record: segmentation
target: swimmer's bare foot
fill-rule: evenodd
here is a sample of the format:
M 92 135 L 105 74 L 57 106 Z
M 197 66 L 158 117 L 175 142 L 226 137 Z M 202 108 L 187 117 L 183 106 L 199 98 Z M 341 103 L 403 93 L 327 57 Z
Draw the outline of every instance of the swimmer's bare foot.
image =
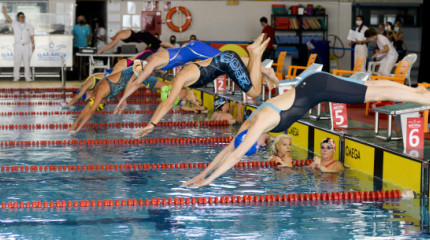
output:
M 261 58 L 262 54 L 263 56 L 264 51 L 266 48 L 270 40 L 270 38 L 267 38 L 263 43 L 257 46 L 252 46 L 254 47 L 250 48 L 249 45 L 247 49 L 250 54 L 257 58 Z
M 279 79 L 277 77 L 273 68 L 269 67 L 270 68 L 262 68 L 262 72 L 263 78 L 267 81 L 265 82 L 270 81 L 277 87 L 279 87 Z
M 258 38 L 251 44 L 247 46 L 247 50 L 250 51 L 251 51 L 260 45 L 261 45 L 262 40 L 263 42 L 264 36 L 267 34 L 263 33 L 261 34 L 260 34 Z

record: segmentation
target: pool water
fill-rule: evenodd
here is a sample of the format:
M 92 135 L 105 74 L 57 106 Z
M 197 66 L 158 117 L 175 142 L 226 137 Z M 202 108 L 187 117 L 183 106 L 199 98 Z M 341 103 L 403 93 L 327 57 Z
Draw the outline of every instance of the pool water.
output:
M 0 239 L 237 239 L 428 239 L 428 210 L 425 199 L 417 199 L 380 202 L 340 201 L 334 202 L 273 202 L 175 205 L 43 208 L 16 208 L 0 210 Z M 375 186 L 382 186 L 386 190 L 399 188 L 352 169 L 347 169 L 341 174 L 326 174 L 316 173 L 305 168 L 277 169 L 270 167 L 247 167 L 232 169 L 208 186 L 196 189 L 183 188 L 179 185 L 201 172 L 204 168 L 150 169 L 140 170 L 126 169 L 115 171 L 102 170 L 92 171 L 72 171 L 0 172 L 1 191 L 0 203 L 36 201 L 119 199 L 186 198 L 325 192 L 365 191 L 374 190 Z M 157 143 L 153 144 L 42 146 L 29 146 L 1 147 L 0 166 L 111 164 L 180 163 L 211 162 L 226 144 L 173 144 Z M 63 129 L 17 130 L 1 130 L 0 141 L 99 139 L 131 138 L 137 128 L 107 128 L 103 129 L 86 129 L 75 135 L 70 135 Z M 220 126 L 216 127 L 158 127 L 148 138 L 203 137 L 233 136 L 238 126 Z M 0 116 L 2 124 L 72 123 L 78 115 L 57 115 L 53 116 Z M 116 116 L 98 114 L 90 121 L 97 122 L 147 122 L 151 116 L 134 114 Z M 2 106 L 2 112 L 19 111 L 59 111 L 57 106 Z M 163 121 L 190 121 L 209 120 L 206 114 L 168 114 Z M 251 157 L 244 157 L 242 161 L 266 161 L 270 155 L 270 150 L 266 149 Z M 293 158 L 305 159 L 309 153 L 305 150 L 293 145 Z M 130 109 L 155 109 L 155 105 L 134 105 Z M 13 99 L 1 99 L 0 102 L 17 101 Z M 108 105 L 107 109 L 112 110 L 116 105 Z M 81 110 L 84 105 L 78 105 L 75 110 Z

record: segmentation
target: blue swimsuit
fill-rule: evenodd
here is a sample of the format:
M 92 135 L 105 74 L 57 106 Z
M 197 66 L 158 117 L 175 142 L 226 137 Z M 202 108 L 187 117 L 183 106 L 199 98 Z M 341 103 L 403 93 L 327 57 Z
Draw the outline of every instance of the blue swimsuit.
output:
M 183 46 L 179 48 L 170 48 L 165 50 L 169 52 L 169 63 L 164 67 L 160 70 L 170 70 L 177 66 L 183 65 L 188 62 L 195 60 L 205 60 L 209 58 L 213 57 L 221 52 L 221 51 L 210 46 L 200 41 L 192 41 Z

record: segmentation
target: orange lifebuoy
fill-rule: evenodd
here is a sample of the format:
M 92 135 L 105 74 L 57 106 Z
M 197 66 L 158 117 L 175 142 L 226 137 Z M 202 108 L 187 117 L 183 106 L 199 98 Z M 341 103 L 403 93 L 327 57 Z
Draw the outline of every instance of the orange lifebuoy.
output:
M 171 29 L 176 32 L 182 32 L 186 30 L 190 27 L 192 18 L 190 12 L 185 7 L 179 6 L 178 7 L 174 7 L 171 9 L 169 11 L 166 16 L 166 18 L 167 26 Z M 179 27 L 173 24 L 171 19 L 172 17 L 177 11 L 181 11 L 186 17 L 186 21 L 185 24 Z

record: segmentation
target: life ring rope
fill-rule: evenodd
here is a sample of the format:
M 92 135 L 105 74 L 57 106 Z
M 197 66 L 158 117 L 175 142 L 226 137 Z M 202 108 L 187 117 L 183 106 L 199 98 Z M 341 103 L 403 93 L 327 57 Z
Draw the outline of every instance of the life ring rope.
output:
M 182 32 L 186 30 L 190 27 L 192 19 L 192 17 L 190 13 L 187 8 L 180 6 L 178 6 L 170 9 L 166 16 L 166 20 L 167 26 L 171 29 L 176 32 Z M 186 21 L 185 21 L 184 25 L 180 26 L 176 26 L 172 21 L 172 16 L 178 11 L 182 12 L 186 17 Z

